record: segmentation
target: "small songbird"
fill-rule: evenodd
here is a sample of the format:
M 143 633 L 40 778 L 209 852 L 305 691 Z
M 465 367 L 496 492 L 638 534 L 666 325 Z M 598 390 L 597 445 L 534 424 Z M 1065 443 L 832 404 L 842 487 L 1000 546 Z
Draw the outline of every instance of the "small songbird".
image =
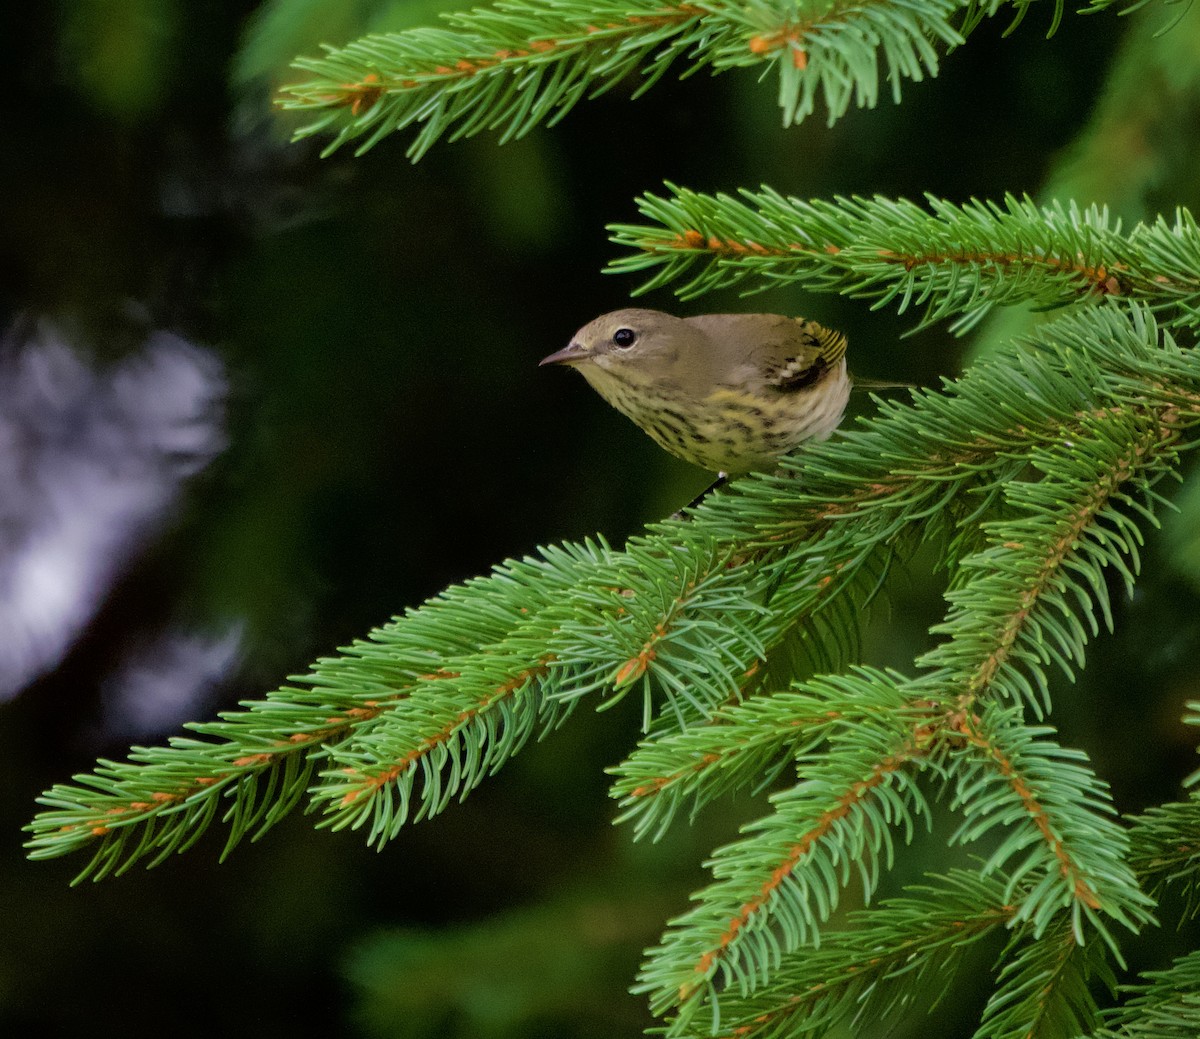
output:
M 813 321 L 771 314 L 717 314 L 680 318 L 656 310 L 629 308 L 602 315 L 581 328 L 566 347 L 539 362 L 577 367 L 593 388 L 669 452 L 689 462 L 725 476 L 775 468 L 778 458 L 808 439 L 825 439 L 841 421 L 851 386 L 845 363 L 846 337 Z

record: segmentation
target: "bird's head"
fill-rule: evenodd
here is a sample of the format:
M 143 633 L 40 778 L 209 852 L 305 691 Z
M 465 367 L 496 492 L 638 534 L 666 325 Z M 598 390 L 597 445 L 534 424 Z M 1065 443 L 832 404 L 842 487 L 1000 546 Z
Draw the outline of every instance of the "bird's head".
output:
M 590 382 L 606 381 L 605 376 L 624 382 L 656 380 L 671 372 L 682 350 L 687 350 L 697 334 L 684 320 L 660 311 L 628 307 L 602 315 L 581 328 L 566 347 L 542 359 L 540 365 L 559 364 L 578 367 Z

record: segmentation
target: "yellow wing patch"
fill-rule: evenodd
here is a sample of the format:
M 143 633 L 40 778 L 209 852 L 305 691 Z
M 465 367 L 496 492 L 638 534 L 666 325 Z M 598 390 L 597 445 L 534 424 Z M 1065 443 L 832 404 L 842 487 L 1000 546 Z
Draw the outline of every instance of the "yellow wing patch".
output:
M 816 340 L 820 355 L 829 367 L 833 367 L 844 357 L 847 347 L 847 339 L 844 334 L 835 330 L 826 328 L 813 321 L 802 322 L 804 330 Z

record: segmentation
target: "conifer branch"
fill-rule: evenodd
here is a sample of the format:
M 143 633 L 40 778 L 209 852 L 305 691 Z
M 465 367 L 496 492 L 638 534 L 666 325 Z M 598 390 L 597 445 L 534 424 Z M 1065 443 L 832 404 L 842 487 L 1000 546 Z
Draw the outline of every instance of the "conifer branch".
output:
M 343 650 L 340 656 L 317 661 L 311 673 L 284 687 L 261 702 L 243 704 L 243 711 L 223 713 L 220 721 L 189 726 L 207 740 L 173 738 L 167 747 L 134 749 L 128 762 L 101 762 L 93 776 L 77 776 L 74 785 L 58 784 L 40 800 L 47 808 L 29 845 L 32 858 L 56 857 L 95 844 L 97 852 L 75 880 L 122 872 L 141 858 L 157 865 L 173 852 L 185 850 L 218 815 L 230 826 L 225 855 L 250 831 L 255 838 L 290 810 L 309 787 L 317 765 L 352 734 L 365 732 L 406 701 L 447 677 L 447 663 L 469 646 L 496 644 L 528 615 L 558 601 L 565 584 L 577 582 L 611 557 L 612 550 L 601 541 L 545 550 L 541 559 L 512 562 L 496 568 L 495 575 L 449 589 L 422 607 Z
M 1071 756 L 1015 721 L 1015 715 L 989 708 L 978 718 L 969 709 L 998 679 L 1019 638 L 1029 637 L 1037 653 L 1024 652 L 1023 667 L 1043 685 L 1042 664 L 1056 660 L 1066 666 L 1079 657 L 1087 634 L 1072 612 L 1076 602 L 1093 621 L 1100 568 L 1113 565 L 1133 579 L 1121 556 L 1136 551 L 1124 542 L 1131 536 L 1120 518 L 1110 519 L 1116 535 L 1097 526 L 1117 495 L 1132 503 L 1123 486 L 1133 481 L 1143 493 L 1175 462 L 1177 405 L 1152 409 L 1141 403 L 1130 409 L 1069 409 L 1082 423 L 1081 438 L 1101 449 L 1083 459 L 1058 459 L 1064 443 L 1061 428 L 1033 453 L 1038 480 L 1011 481 L 1005 493 L 1025 514 L 997 523 L 992 532 L 1020 564 L 1000 574 L 1010 588 L 1011 606 L 994 590 L 979 597 L 985 611 L 961 596 L 942 629 L 954 637 L 918 662 L 928 671 L 922 680 L 899 684 L 898 694 L 910 705 L 946 704 L 941 720 L 922 720 L 923 746 L 935 747 L 954 732 L 984 757 L 973 763 L 967 754 L 955 757 L 957 802 L 969 816 L 957 839 L 976 840 L 1003 819 L 1010 833 L 986 868 L 1000 868 L 1020 852 L 1019 878 L 1034 872 L 1043 879 L 1017 914 L 1039 933 L 1066 907 L 1077 941 L 1084 943 L 1084 920 L 1107 936 L 1101 913 L 1135 930 L 1147 921 L 1147 903 L 1122 858 L 1126 845 L 1122 833 L 1102 816 L 1111 810 L 1104 790 L 1090 771 L 1069 763 Z M 660 1012 L 680 1000 L 679 1020 L 686 1025 L 702 1000 L 716 1004 L 715 975 L 748 989 L 769 964 L 770 949 L 793 951 L 821 921 L 812 907 L 836 905 L 836 888 L 815 899 L 811 890 L 829 872 L 820 855 L 847 862 L 861 857 L 865 849 L 838 832 L 831 850 L 818 843 L 827 836 L 820 821 L 809 828 L 813 841 L 790 843 L 787 852 L 749 840 L 737 845 L 739 866 L 753 860 L 759 869 L 734 878 L 716 859 L 717 881 L 702 895 L 702 906 L 680 920 L 648 963 L 641 983 Z M 1083 352 L 1070 368 L 1068 401 L 1044 367 L 1039 381 L 1023 381 L 1024 400 L 1044 415 L 1067 405 L 1075 378 L 1091 387 Z M 879 698 L 888 682 L 864 681 L 857 694 L 871 712 L 884 711 Z M 874 776 L 891 776 L 892 765 L 912 757 L 894 749 L 869 765 Z M 1115 315 L 1116 326 L 1137 342 L 1148 329 L 1144 319 L 1136 330 Z M 831 735 L 819 758 L 849 758 Z M 910 820 L 908 810 L 889 802 L 894 819 Z M 1026 831 L 1012 823 L 1014 804 L 1027 821 Z M 807 832 L 801 820 L 792 819 L 786 829 L 793 834 Z M 1115 414 L 1134 425 L 1105 426 Z M 1070 343 L 1069 325 L 1060 323 L 1058 334 Z M 689 972 L 684 947 L 697 952 Z M 1083 836 L 1104 830 L 1097 846 Z M 954 659 L 973 661 L 967 668 L 951 666 Z M 680 776 L 704 776 L 707 762 L 698 770 Z M 974 568 L 968 558 L 961 570 L 969 576 Z M 853 741 L 861 748 L 862 721 Z M 1098 547 L 1088 559 L 1089 536 Z M 1048 653 L 1040 648 L 1046 641 L 1058 648 Z M 1076 332 L 1094 324 L 1078 320 Z M 997 624 L 996 603 L 1005 623 Z
M 693 511 L 690 521 L 661 524 L 617 552 L 602 543 L 563 546 L 452 590 L 315 668 L 309 679 L 198 729 L 207 740 L 179 740 L 51 791 L 33 828 L 32 853 L 43 858 L 93 845 L 97 853 L 82 875 L 99 875 L 185 848 L 222 812 L 233 841 L 260 833 L 306 794 L 329 826 L 362 827 L 376 844 L 463 795 L 592 693 L 603 707 L 639 688 L 662 699 L 654 736 L 620 772 L 616 790 L 641 830 L 660 831 L 682 800 L 702 801 L 797 766 L 802 782 L 773 796 L 771 813 L 713 859 L 714 881 L 650 954 L 639 984 L 680 1035 L 765 990 L 784 961 L 815 938 L 854 877 L 868 896 L 892 861 L 895 843 L 929 817 L 923 785 L 946 783 L 964 820 L 952 841 L 1000 837 L 980 877 L 1004 873 L 1008 922 L 1037 937 L 1068 926 L 1076 943 L 1111 946 L 1111 923 L 1137 930 L 1149 920 L 1149 906 L 1126 862 L 1128 842 L 1112 819 L 1106 790 L 1080 758 L 1022 722 L 1021 711 L 1042 709 L 1048 664 L 1070 671 L 1109 612 L 1105 569 L 1132 584 L 1141 523 L 1152 522 L 1156 481 L 1171 473 L 1200 425 L 1200 362 L 1159 330 L 1149 309 L 1112 306 L 1074 314 L 1045 327 L 1027 348 L 999 357 L 938 392 L 920 391 L 834 441 L 811 446 L 777 474 L 751 477 Z M 924 539 L 940 538 L 952 576 L 942 642 L 918 660 L 914 677 L 860 667 L 839 676 L 819 676 L 780 694 L 755 676 L 799 623 L 833 609 L 852 622 L 885 578 L 889 561 Z
M 486 130 L 500 130 L 501 142 L 522 136 L 539 124 L 558 122 L 581 98 L 599 96 L 636 71 L 643 77 L 633 96 L 643 93 L 676 64 L 683 78 L 705 68 L 716 73 L 736 68 L 773 66 L 778 79 L 778 98 L 785 126 L 801 122 L 822 102 L 832 124 L 852 106 L 869 107 L 878 103 L 881 74 L 898 102 L 902 81 L 937 76 L 940 51 L 957 47 L 980 20 L 1008 6 L 1016 10 L 1019 23 L 1030 1 L 970 0 L 750 0 L 607 0 L 583 4 L 575 0 L 501 0 L 490 7 L 447 16 L 449 29 L 423 29 L 366 37 L 341 48 L 327 47 L 324 57 L 299 59 L 293 64 L 313 78 L 284 89 L 282 107 L 321 113 L 298 136 L 330 131 L 335 134 L 326 154 L 355 139 L 360 154 L 394 131 L 420 126 L 407 152 L 416 161 L 443 135 L 455 140 Z M 1058 25 L 1064 2 L 1056 0 L 1051 31 Z
M 1014 886 L 1032 874 L 1040 878 L 1014 915 L 1014 922 L 1030 922 L 1036 938 L 1065 909 L 1078 945 L 1086 945 L 1085 922 L 1108 942 L 1112 941 L 1102 915 L 1134 931 L 1149 921 L 1150 900 L 1143 894 L 1127 861 L 1128 837 L 1112 818 L 1114 814 L 1107 788 L 1087 766 L 1083 753 L 1060 747 L 1047 738 L 1053 730 L 1032 728 L 1022 723 L 1016 709 L 988 707 L 981 716 L 957 719 L 967 752 L 955 757 L 953 807 L 961 811 L 965 819 L 952 841 L 974 842 L 1002 824 L 1007 834 L 983 868 L 984 875 L 997 868 L 1010 874 Z M 1008 865 L 1019 856 L 1016 867 Z
M 1178 885 L 1185 901 L 1184 918 L 1192 918 L 1200 909 L 1200 793 L 1194 792 L 1185 801 L 1153 806 L 1130 820 L 1129 836 L 1131 867 L 1140 875 L 1149 894 L 1157 899 L 1168 886 Z
M 855 724 L 876 707 L 873 700 L 864 705 L 859 684 L 849 677 L 830 675 L 812 679 L 803 690 L 780 691 L 721 708 L 704 724 L 645 742 L 625 762 L 611 770 L 618 778 L 611 789 L 624 811 L 617 821 L 635 820 L 635 833 L 639 838 L 652 830 L 656 840 L 666 830 L 680 804 L 693 800 L 693 817 L 709 800 L 738 789 L 762 790 L 774 782 L 783 769 L 824 742 L 834 728 Z M 898 686 L 903 681 L 899 675 L 893 677 Z
M 289 812 L 308 789 L 318 762 L 327 756 L 328 749 L 374 719 L 385 701 L 364 697 L 361 706 L 305 703 L 300 690 L 293 690 L 285 729 L 271 703 L 247 704 L 245 713 L 225 712 L 222 721 L 189 726 L 221 743 L 173 736 L 166 747 L 132 749 L 128 763 L 101 760 L 92 776 L 76 776 L 76 786 L 57 785 L 39 800 L 49 810 L 41 814 L 40 834 L 29 843 L 31 859 L 54 857 L 94 844 L 97 850 L 75 880 L 121 873 L 143 858 L 150 867 L 191 846 L 224 807 L 222 818 L 230 827 L 222 859 L 249 833 L 252 841 Z M 393 701 L 403 694 L 392 691 L 384 699 Z
M 1013 908 L 1005 903 L 1003 885 L 999 878 L 984 878 L 964 870 L 951 870 L 944 876 L 930 876 L 925 883 L 907 887 L 903 896 L 882 900 L 874 909 L 851 911 L 844 927 L 823 933 L 820 945 L 783 960 L 767 985 L 745 998 L 731 992 L 725 997 L 719 1034 L 722 1039 L 795 1039 L 825 1034 L 839 1021 L 848 1021 L 852 1028 L 862 1020 L 886 1019 L 910 1006 L 918 998 L 930 998 L 924 985 L 949 986 L 967 948 L 994 930 L 1008 926 Z M 711 1033 L 694 1030 L 677 1033 L 690 1039 Z
M 1200 321 L 1200 232 L 1190 214 L 1181 209 L 1172 225 L 1162 219 L 1135 227 L 1127 236 L 1105 210 L 1053 203 L 1041 208 L 1026 197 L 1007 196 L 1002 204 L 975 201 L 961 206 L 927 195 L 927 209 L 906 200 L 848 198 L 808 201 L 785 197 L 767 188 L 739 195 L 705 195 L 668 184 L 670 198 L 648 194 L 638 199 L 638 207 L 654 226 L 611 224 L 612 241 L 636 251 L 611 262 L 608 270 L 619 273 L 652 272 L 638 292 L 676 282 L 677 295 L 688 299 L 717 288 L 744 284 L 750 292 L 785 283 L 872 300 L 875 308 L 895 303 L 899 312 L 922 306 L 921 326 L 949 318 L 959 333 L 972 327 L 996 306 L 1022 303 L 1042 308 L 1093 306 L 1108 298 L 1134 298 L 1161 311 L 1164 322 L 1195 327 Z
M 517 1 L 450 17 L 451 29 L 418 29 L 396 34 L 365 37 L 341 49 L 329 48 L 322 59 L 298 59 L 295 65 L 315 78 L 285 89 L 283 107 L 323 111 L 323 115 L 299 133 L 302 137 L 333 127 L 338 131 L 326 154 L 352 139 L 366 138 L 357 151 L 364 152 L 389 133 L 420 123 L 421 129 L 408 150 L 415 161 L 445 133 L 455 140 L 488 129 L 503 129 L 501 141 L 522 136 L 541 122 L 555 123 L 586 94 L 602 94 L 634 70 L 645 66 L 644 90 L 689 52 L 712 49 L 735 27 L 730 21 L 713 16 L 706 5 L 666 0 L 608 0 L 599 4 L 529 3 Z M 684 75 L 708 62 L 695 60 Z
M 1029 934 L 1020 934 L 1021 944 L 1014 940 L 1015 954 L 1004 965 L 1000 973 L 999 984 L 986 1007 L 975 1039 L 1074 1039 L 1088 1032 L 1099 1024 L 1099 1010 L 1089 984 L 1094 977 L 1101 978 L 1110 990 L 1115 987 L 1115 980 L 1104 956 L 1105 945 L 1097 941 L 1083 943 L 1068 922 L 1060 922 L 1036 940 L 1029 940 Z
M 918 661 L 919 666 L 949 669 L 961 685 L 964 710 L 988 690 L 1025 699 L 1038 715 L 1049 708 L 1041 664 L 1056 662 L 1068 676 L 1082 660 L 1087 636 L 1099 632 L 1098 611 L 1111 628 L 1111 610 L 1101 567 L 1115 567 L 1132 591 L 1141 530 L 1112 504 L 1135 505 L 1125 486 L 1132 481 L 1149 503 L 1153 501 L 1151 486 L 1176 460 L 1175 407 L 1168 405 L 1147 412 L 1130 408 L 1081 414 L 1078 436 L 1096 448 L 1085 456 L 1076 452 L 1069 437 L 1033 450 L 1029 461 L 1044 476 L 1034 481 L 1011 481 L 1004 493 L 1016 516 L 982 525 L 990 544 L 961 563 L 960 583 L 946 594 L 951 607 L 944 622 L 933 630 L 954 635 Z M 1047 602 L 1051 610 L 1030 616 L 1039 602 Z M 1011 666 L 1014 660 L 1036 665 L 1024 670 Z M 1040 683 L 1030 686 L 1029 675 Z
M 1149 902 L 1125 862 L 1129 842 L 1114 822 L 1106 788 L 1085 765 L 1083 754 L 1060 748 L 1046 738 L 1050 731 L 1025 727 L 1014 708 L 990 708 L 973 718 L 939 704 L 937 675 L 906 681 L 861 668 L 854 677 L 804 683 L 790 700 L 785 695 L 765 728 L 773 728 L 782 746 L 790 706 L 810 715 L 821 692 L 840 706 L 807 732 L 814 742 L 788 761 L 800 771 L 801 783 L 771 798 L 775 813 L 746 829 L 753 835 L 717 852 L 713 862 L 715 882 L 698 895 L 700 905 L 677 921 L 643 968 L 639 990 L 648 992 L 655 1012 L 674 1011 L 679 1029 L 691 1028 L 700 1005 L 707 1003 L 716 1019 L 725 992 L 749 993 L 785 957 L 810 942 L 857 866 L 866 900 L 876 884 L 882 851 L 891 863 L 893 826 L 910 838 L 914 821 L 926 813 L 924 798 L 913 784 L 913 769 L 942 778 L 956 790 L 951 805 L 965 817 L 952 842 L 977 841 L 1002 824 L 1006 836 L 981 869 L 981 877 L 1004 870 L 1011 924 L 1028 924 L 1033 939 L 1065 917 L 1075 943 L 1083 947 L 1093 932 L 1112 945 L 1104 917 L 1135 931 L 1149 921 Z M 734 722 L 760 722 L 771 713 L 769 705 L 751 703 Z M 697 775 L 723 763 L 702 755 Z M 749 749 L 752 759 L 773 746 L 761 739 Z
M 321 824 L 336 829 L 369 826 L 367 840 L 380 846 L 395 836 L 406 822 L 439 814 L 454 795 L 465 796 L 497 766 L 518 750 L 539 725 L 548 730 L 562 723 L 572 706 L 546 698 L 542 687 L 554 658 L 549 655 L 533 667 L 524 668 L 492 687 L 485 696 L 462 708 L 462 689 L 445 696 L 434 694 L 408 700 L 416 721 L 409 736 L 410 750 L 382 761 L 376 740 L 365 739 L 352 749 L 331 748 L 332 765 L 324 774 L 325 781 L 314 794 L 314 807 L 325 807 L 327 813 Z M 451 682 L 461 677 L 461 672 L 449 670 L 438 678 Z M 410 812 L 415 790 L 421 805 L 415 813 Z
M 849 735 L 844 731 L 831 735 L 832 752 L 808 755 L 798 763 L 805 778 L 799 784 L 772 797 L 773 814 L 746 827 L 749 836 L 716 852 L 712 864 L 715 879 L 693 910 L 671 922 L 661 945 L 650 951 L 636 990 L 648 993 L 656 1014 L 678 1007 L 677 1027 L 688 1027 L 699 1006 L 707 1001 L 716 1015 L 718 989 L 730 987 L 747 994 L 760 984 L 764 967 L 809 941 L 838 904 L 840 891 L 856 872 L 867 898 L 877 882 L 881 861 L 892 859 L 891 825 L 910 831 L 921 817 L 928 821 L 928 807 L 915 781 L 915 772 L 938 764 L 923 710 L 906 704 L 903 696 L 871 685 L 872 701 L 889 709 L 875 712 Z
M 720 1039 L 796 1039 L 826 1034 L 838 1022 L 854 1030 L 863 1021 L 891 1019 L 919 997 L 934 1003 L 962 963 L 965 950 L 996 928 L 1010 929 L 1033 884 L 1027 879 L 1013 889 L 1004 873 L 952 870 L 944 877 L 930 877 L 927 884 L 907 888 L 904 897 L 884 900 L 873 908 L 851 911 L 844 928 L 822 932 L 821 944 L 783 959 L 767 984 L 747 997 L 730 991 L 722 996 Z M 1004 962 L 1000 988 L 987 1006 L 978 1036 L 1078 1036 L 1096 1027 L 1094 999 L 1085 991 L 1089 978 L 1098 978 L 1110 989 L 1114 983 L 1102 941 L 1079 944 L 1069 921 L 1059 921 L 1043 939 L 1034 939 L 1030 925 L 1018 927 L 1008 945 L 1018 958 Z M 1156 867 L 1144 874 L 1140 867 L 1137 824 L 1131 834 L 1131 862 L 1141 881 L 1152 880 Z M 1110 1012 L 1109 1019 L 1141 1021 L 1140 1013 L 1131 1007 Z M 691 1029 L 678 1033 L 692 1039 L 718 1033 Z M 1125 1032 L 1103 1029 L 1096 1039 L 1114 1039 Z M 1146 1039 L 1159 1033 L 1136 1031 L 1128 1039 Z
M 1144 972 L 1144 983 L 1125 988 L 1133 996 L 1106 1014 L 1106 1027 L 1097 1033 L 1097 1039 L 1192 1039 L 1200 1033 L 1200 951 L 1194 951 L 1179 958 L 1166 970 Z
M 127 862 L 183 847 L 230 806 L 231 843 L 276 821 L 305 789 L 328 813 L 328 825 L 370 826 L 374 840 L 394 833 L 417 786 L 423 815 L 439 809 L 509 757 L 533 732 L 544 732 L 564 717 L 557 705 L 606 688 L 649 690 L 652 679 L 666 694 L 661 718 L 682 729 L 755 687 L 754 669 L 805 618 L 827 609 L 867 602 L 882 578 L 878 550 L 906 552 L 923 536 L 964 544 L 958 531 L 1021 472 L 1023 445 L 1082 442 L 1105 424 L 1096 414 L 1130 408 L 1153 430 L 1152 401 L 1177 437 L 1192 429 L 1200 410 L 1193 356 L 1159 340 L 1153 322 L 1108 311 L 1057 329 L 1037 353 L 1015 354 L 952 385 L 947 394 L 917 393 L 912 405 L 888 404 L 878 419 L 836 441 L 813 447 L 779 475 L 753 477 L 698 509 L 690 523 L 665 525 L 618 553 L 601 543 L 565 546 L 449 592 L 331 660 L 319 662 L 306 690 L 286 687 L 263 702 L 198 729 L 209 740 L 177 741 L 50 791 L 34 831 L 32 854 L 43 858 L 95 845 L 98 856 L 83 872 L 99 877 Z M 1098 540 L 1077 589 L 1095 585 L 1108 548 Z M 1144 457 L 1148 470 L 1169 465 L 1172 449 L 1168 439 Z M 513 694 L 482 713 L 478 709 L 508 682 Z M 1020 663 L 1038 677 L 1041 657 L 1032 651 Z M 678 604 L 689 586 L 687 615 L 678 619 Z M 356 782 L 372 796 L 347 798 Z M 314 763 L 329 765 L 314 781 Z

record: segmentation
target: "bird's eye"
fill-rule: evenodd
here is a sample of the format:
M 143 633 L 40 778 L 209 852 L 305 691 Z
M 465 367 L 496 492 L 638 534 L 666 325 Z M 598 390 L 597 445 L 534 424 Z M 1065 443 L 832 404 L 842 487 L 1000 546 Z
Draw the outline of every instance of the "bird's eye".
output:
M 634 345 L 638 336 L 634 330 L 627 328 L 620 328 L 614 332 L 612 339 L 613 343 L 619 348 L 626 349 Z

